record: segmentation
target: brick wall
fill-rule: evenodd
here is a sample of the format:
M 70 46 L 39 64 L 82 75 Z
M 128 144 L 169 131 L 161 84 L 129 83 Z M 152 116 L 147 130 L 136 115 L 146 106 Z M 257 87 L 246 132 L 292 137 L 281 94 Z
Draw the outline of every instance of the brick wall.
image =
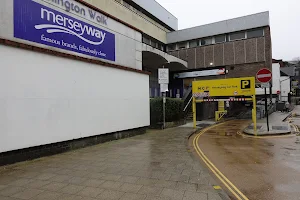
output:
M 226 78 L 230 78 L 247 77 L 255 77 L 257 72 L 260 71 L 258 70 L 265 67 L 265 62 L 261 62 L 259 63 L 254 63 L 244 64 L 236 65 L 232 65 L 228 67 L 228 74 L 226 74 Z
M 266 27 L 264 30 L 265 34 L 265 55 L 266 67 L 272 69 L 272 47 L 271 36 L 271 32 L 270 27 Z

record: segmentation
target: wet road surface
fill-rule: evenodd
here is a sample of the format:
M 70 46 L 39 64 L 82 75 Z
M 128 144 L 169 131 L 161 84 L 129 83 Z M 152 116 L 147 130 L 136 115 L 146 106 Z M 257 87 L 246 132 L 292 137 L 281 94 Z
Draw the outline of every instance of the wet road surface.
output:
M 199 146 L 203 152 L 222 173 L 244 194 L 250 199 L 265 200 L 300 200 L 300 137 L 296 135 L 278 138 L 266 138 L 260 139 L 241 136 L 236 133 L 252 122 L 243 120 L 235 120 L 211 129 L 206 132 L 199 138 L 198 142 Z

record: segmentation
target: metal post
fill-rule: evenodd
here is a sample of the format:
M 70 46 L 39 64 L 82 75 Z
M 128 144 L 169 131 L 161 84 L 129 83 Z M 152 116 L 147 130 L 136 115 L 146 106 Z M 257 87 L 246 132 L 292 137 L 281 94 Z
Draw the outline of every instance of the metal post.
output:
M 279 101 L 282 101 L 282 97 L 281 84 L 282 81 L 278 81 L 280 82 L 280 86 L 279 93 L 280 91 L 279 96 Z
M 270 104 L 273 105 L 273 99 L 272 86 L 272 82 L 270 82 L 269 93 L 270 91 Z
M 267 97 L 266 88 L 264 88 L 265 94 L 265 108 L 267 123 L 267 129 L 269 133 L 269 123 L 268 112 Z
M 196 128 L 196 101 L 194 96 L 193 99 L 192 105 L 193 111 L 193 127 Z
M 255 135 L 257 136 L 257 123 L 256 108 L 256 96 L 254 95 L 252 96 L 253 104 L 252 117 L 254 128 Z
M 165 129 L 166 125 L 165 115 L 165 111 L 166 97 L 166 92 L 163 92 L 163 129 Z

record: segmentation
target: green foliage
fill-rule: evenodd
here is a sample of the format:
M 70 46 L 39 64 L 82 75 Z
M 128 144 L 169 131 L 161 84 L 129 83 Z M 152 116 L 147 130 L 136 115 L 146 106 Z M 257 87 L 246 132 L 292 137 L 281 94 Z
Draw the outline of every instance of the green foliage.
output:
M 182 119 L 183 119 L 183 111 L 184 101 L 180 99 L 171 98 L 167 98 L 166 101 L 166 122 L 169 122 L 178 121 Z M 150 114 L 151 124 L 153 125 L 163 121 L 163 99 L 159 97 L 160 98 L 154 98 L 150 99 Z

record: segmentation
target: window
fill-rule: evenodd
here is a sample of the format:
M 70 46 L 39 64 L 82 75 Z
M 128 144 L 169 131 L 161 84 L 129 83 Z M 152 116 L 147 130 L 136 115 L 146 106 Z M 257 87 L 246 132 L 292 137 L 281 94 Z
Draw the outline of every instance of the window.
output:
M 163 45 L 160 43 L 158 43 L 158 49 L 162 51 L 164 51 L 164 45 Z
M 189 42 L 189 47 L 191 48 L 196 47 L 200 44 L 198 44 L 198 40 L 194 40 Z
M 255 30 L 251 30 L 247 31 L 247 38 L 251 38 L 262 37 L 264 36 L 264 32 L 263 29 L 257 29 Z
M 143 41 L 142 42 L 146 44 L 150 45 L 150 39 L 143 37 Z
M 126 8 L 130 9 L 131 6 L 127 3 L 124 1 L 123 4 Z
M 209 45 L 212 44 L 212 38 L 204 38 L 206 39 L 201 39 L 201 46 L 205 45 Z
M 177 50 L 176 49 L 176 44 L 169 44 L 168 46 L 168 50 L 171 51 Z
M 151 45 L 153 48 L 157 48 L 158 47 L 158 43 L 154 42 L 156 41 L 151 40 Z
M 186 42 L 180 42 L 182 43 L 178 43 L 178 47 L 179 49 L 183 49 L 186 48 Z
M 230 36 L 230 41 L 238 40 L 243 39 L 245 39 L 245 32 L 238 32 L 234 33 L 231 33 Z
M 226 35 L 217 35 L 219 36 L 215 36 L 215 43 L 221 43 L 226 42 Z

